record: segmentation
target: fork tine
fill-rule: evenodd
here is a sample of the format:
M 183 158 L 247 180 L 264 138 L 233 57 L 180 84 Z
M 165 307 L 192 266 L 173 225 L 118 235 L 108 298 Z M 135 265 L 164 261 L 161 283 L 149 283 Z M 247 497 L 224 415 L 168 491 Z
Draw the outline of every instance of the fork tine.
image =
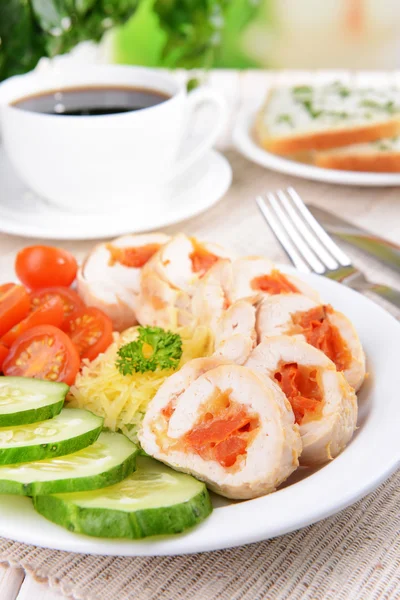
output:
M 325 266 L 330 270 L 334 270 L 338 268 L 339 264 L 326 249 L 319 240 L 313 231 L 308 226 L 301 213 L 299 213 L 292 201 L 291 196 L 286 195 L 284 191 L 278 189 L 277 194 L 282 204 L 293 223 L 306 242 Z
M 273 213 L 262 197 L 258 196 L 256 200 L 257 205 L 262 215 L 268 224 L 271 230 L 295 266 L 302 272 L 310 273 L 311 269 L 301 256 L 280 224 L 277 218 Z
M 296 191 L 290 186 L 287 191 L 297 208 L 320 241 L 331 253 L 339 263 L 341 266 L 349 266 L 352 264 L 350 259 L 337 245 L 330 237 L 310 212 Z
M 275 214 L 278 218 L 282 226 L 296 248 L 303 258 L 310 266 L 313 271 L 319 274 L 323 274 L 327 271 L 324 265 L 315 254 L 299 233 L 282 207 L 280 201 L 276 198 L 274 194 L 271 192 L 267 194 L 267 198 Z

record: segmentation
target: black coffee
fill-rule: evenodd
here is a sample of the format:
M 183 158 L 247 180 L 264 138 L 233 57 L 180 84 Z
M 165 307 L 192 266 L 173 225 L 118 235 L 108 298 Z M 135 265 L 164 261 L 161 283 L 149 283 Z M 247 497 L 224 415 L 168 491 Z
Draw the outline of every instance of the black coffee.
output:
M 14 102 L 12 106 L 28 111 L 47 114 L 65 116 L 92 116 L 116 114 L 139 110 L 159 104 L 169 99 L 169 96 L 158 91 L 150 89 L 121 86 L 109 86 L 105 87 L 98 86 L 94 87 L 80 87 L 51 90 L 22 98 Z

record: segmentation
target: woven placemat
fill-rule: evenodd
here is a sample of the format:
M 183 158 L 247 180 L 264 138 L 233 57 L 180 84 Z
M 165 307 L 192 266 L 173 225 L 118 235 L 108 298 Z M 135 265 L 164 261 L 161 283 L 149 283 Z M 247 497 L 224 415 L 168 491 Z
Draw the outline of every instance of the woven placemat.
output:
M 37 579 L 45 581 L 63 593 L 80 600 L 199 600 L 382 600 L 400 599 L 400 473 L 393 476 L 373 493 L 335 516 L 291 534 L 268 541 L 230 550 L 178 557 L 128 558 L 91 556 L 48 550 L 0 539 L 0 564 L 23 567 Z M 393 215 L 392 204 L 398 201 L 398 189 L 381 190 L 345 188 L 338 194 L 338 187 L 303 181 L 267 171 L 247 161 L 231 150 L 227 154 L 234 171 L 234 184 L 224 200 L 213 209 L 181 226 L 187 233 L 234 247 L 239 254 L 265 254 L 283 263 L 284 258 L 271 234 L 261 219 L 252 200 L 259 191 L 295 185 L 305 199 L 351 218 L 360 214 L 360 205 L 373 209 L 377 232 L 397 236 L 397 222 L 384 219 L 386 209 Z M 399 278 L 359 253 L 351 252 L 357 263 L 375 281 L 398 285 Z M 73 244 L 77 251 L 86 252 L 92 243 Z M 389 228 L 388 233 L 379 227 L 381 218 Z M 180 226 L 166 231 L 178 231 Z M 12 241 L 8 240 L 11 254 Z M 375 203 L 379 193 L 379 206 Z

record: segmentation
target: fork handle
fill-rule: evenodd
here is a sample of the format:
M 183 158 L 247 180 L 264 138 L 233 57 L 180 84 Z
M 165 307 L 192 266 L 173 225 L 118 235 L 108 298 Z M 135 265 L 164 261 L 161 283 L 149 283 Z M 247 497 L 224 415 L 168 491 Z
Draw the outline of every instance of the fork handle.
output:
M 369 291 L 380 297 L 386 301 L 390 303 L 396 307 L 400 310 L 400 291 L 394 288 L 385 285 L 366 282 L 361 288 L 360 291 Z

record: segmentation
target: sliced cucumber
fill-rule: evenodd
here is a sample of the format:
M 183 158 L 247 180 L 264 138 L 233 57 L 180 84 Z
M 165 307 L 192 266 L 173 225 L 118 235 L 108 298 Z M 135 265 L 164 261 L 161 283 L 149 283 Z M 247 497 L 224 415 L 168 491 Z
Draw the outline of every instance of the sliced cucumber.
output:
M 49 419 L 60 413 L 64 403 L 65 397 L 69 389 L 67 385 L 63 383 L 44 381 L 31 378 L 0 376 L 0 427 L 27 424 Z
M 97 537 L 138 539 L 149 536 L 180 533 L 205 519 L 212 512 L 212 505 L 205 485 L 188 475 L 174 471 L 168 467 L 152 459 L 139 456 L 137 460 L 137 470 L 125 480 L 113 486 L 99 490 L 88 492 L 36 496 L 33 500 L 37 511 L 51 521 L 63 526 L 71 531 Z
M 71 408 L 62 409 L 60 414 L 49 420 L 39 422 L 26 425 L 22 425 L 11 428 L 0 428 L 0 464 L 4 465 L 56 457 L 75 452 L 92 444 L 98 437 L 102 429 L 103 419 L 86 410 Z
M 85 490 L 91 490 L 108 486 L 121 481 L 135 470 L 137 447 L 121 433 L 103 432 L 93 444 L 72 454 L 40 461 L 0 467 L 0 494 L 16 494 L 29 496 L 65 492 L 75 492 Z

